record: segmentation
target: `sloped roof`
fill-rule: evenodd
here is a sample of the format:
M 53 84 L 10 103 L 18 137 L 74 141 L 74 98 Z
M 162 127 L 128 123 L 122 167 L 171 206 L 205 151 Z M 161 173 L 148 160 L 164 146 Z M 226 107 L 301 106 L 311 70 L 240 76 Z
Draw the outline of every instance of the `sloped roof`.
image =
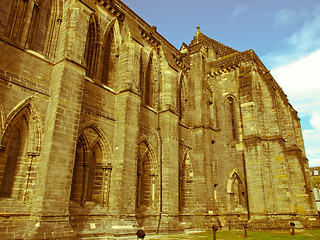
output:
M 199 31 L 199 28 L 196 34 L 193 39 L 189 45 L 189 48 L 193 48 L 192 47 L 201 43 L 209 47 L 213 48 L 216 53 L 217 58 L 218 58 L 234 53 L 238 52 L 238 51 L 219 42 L 208 37 Z

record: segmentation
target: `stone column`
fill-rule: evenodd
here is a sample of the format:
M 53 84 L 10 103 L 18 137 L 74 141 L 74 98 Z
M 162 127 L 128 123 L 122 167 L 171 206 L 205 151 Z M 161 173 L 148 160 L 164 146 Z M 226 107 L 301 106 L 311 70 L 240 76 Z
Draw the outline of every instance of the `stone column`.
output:
M 51 81 L 50 98 L 44 128 L 44 133 L 37 174 L 35 182 L 36 186 L 35 194 L 32 205 L 32 215 L 34 219 L 34 225 L 27 229 L 26 239 L 74 239 L 75 235 L 69 223 L 69 211 L 68 211 L 72 178 L 72 174 L 79 124 L 85 76 L 85 68 L 81 66 L 81 62 L 84 50 L 83 46 L 86 39 L 86 34 L 87 28 L 85 24 L 81 24 L 82 18 L 79 8 L 65 9 L 70 15 L 69 19 L 66 17 L 62 27 L 60 36 L 66 44 L 61 44 L 56 51 L 63 52 L 60 57 L 58 62 L 53 65 Z
M 128 40 L 123 46 L 122 53 L 120 56 L 120 72 L 118 76 L 121 76 L 118 86 L 118 93 L 115 102 L 115 113 L 116 121 L 115 126 L 113 164 L 112 177 L 110 189 L 110 213 L 121 216 L 122 220 L 114 224 L 111 231 L 116 234 L 121 233 L 132 233 L 136 231 L 134 227 L 136 224 L 135 216 L 137 164 L 137 151 L 138 133 L 139 129 L 138 125 L 141 99 L 138 90 L 139 83 L 140 55 L 141 45 L 132 40 Z
M 72 230 L 69 224 L 68 210 L 73 167 L 81 107 L 82 93 L 85 74 L 85 70 L 68 59 L 65 59 L 54 67 L 52 80 L 51 95 L 45 127 L 41 157 L 39 162 L 38 175 L 36 181 L 36 197 L 33 210 L 41 219 L 35 226 L 37 234 L 30 237 L 33 239 L 45 239 L 48 234 L 53 238 L 57 236 L 67 238 L 72 236 Z
M 177 218 L 179 211 L 178 207 L 179 201 L 179 152 L 178 131 L 178 116 L 174 113 L 170 111 L 165 111 L 160 113 L 160 131 L 162 142 L 162 187 L 162 213 L 160 227 L 159 231 L 164 231 L 177 230 L 178 226 L 178 218 Z
M 190 81 L 191 113 L 191 127 L 190 131 L 192 142 L 192 149 L 191 158 L 193 162 L 193 169 L 194 173 L 193 180 L 194 189 L 195 189 L 194 195 L 196 200 L 193 209 L 194 213 L 200 214 L 204 215 L 202 217 L 197 219 L 194 224 L 198 224 L 199 227 L 206 223 L 205 220 L 205 215 L 208 215 L 209 206 L 213 214 L 213 187 L 209 189 L 211 185 L 207 183 L 208 179 L 213 184 L 211 157 L 208 155 L 212 149 L 211 146 L 211 130 L 208 129 L 209 117 L 209 102 L 205 101 L 208 100 L 205 95 L 207 90 L 205 81 L 207 81 L 205 71 L 205 67 L 206 55 L 203 47 L 197 52 L 193 53 L 190 57 Z

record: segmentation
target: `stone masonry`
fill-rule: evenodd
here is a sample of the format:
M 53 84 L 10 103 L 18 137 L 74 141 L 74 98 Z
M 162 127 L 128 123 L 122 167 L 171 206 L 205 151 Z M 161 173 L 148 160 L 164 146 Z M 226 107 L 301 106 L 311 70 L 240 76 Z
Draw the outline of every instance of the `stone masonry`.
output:
M 198 28 L 190 45 L 183 43 L 179 51 L 174 47 L 152 27 L 119 0 L 1 0 L 0 10 L 0 239 L 113 239 L 120 236 L 131 235 L 141 228 L 148 232 L 180 232 L 185 230 L 208 229 L 213 224 L 223 227 L 241 228 L 245 222 L 252 229 L 287 229 L 291 220 L 306 227 L 320 227 L 312 191 L 299 118 L 279 86 L 253 50 L 239 52 L 204 35 Z

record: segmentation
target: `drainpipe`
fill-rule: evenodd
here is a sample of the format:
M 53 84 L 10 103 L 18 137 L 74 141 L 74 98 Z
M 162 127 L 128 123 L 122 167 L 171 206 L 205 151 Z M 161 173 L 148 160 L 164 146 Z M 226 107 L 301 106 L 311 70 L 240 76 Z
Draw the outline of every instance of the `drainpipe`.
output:
M 160 207 L 159 214 L 159 219 L 157 229 L 157 235 L 159 232 L 161 222 L 162 212 L 162 207 L 163 203 L 162 196 L 163 187 L 162 182 L 163 182 L 162 175 L 162 141 L 160 129 L 160 101 L 161 85 L 161 81 L 160 83 L 161 78 L 161 74 L 160 57 L 160 49 L 158 49 L 158 57 L 159 61 L 158 70 L 158 99 L 157 118 L 157 131 L 159 139 L 159 155 L 160 179 L 160 204 L 159 209 Z

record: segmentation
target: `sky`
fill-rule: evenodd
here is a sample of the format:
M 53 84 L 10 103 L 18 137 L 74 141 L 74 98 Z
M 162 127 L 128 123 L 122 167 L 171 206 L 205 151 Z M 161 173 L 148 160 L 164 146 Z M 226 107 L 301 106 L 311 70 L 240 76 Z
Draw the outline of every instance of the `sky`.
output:
M 197 25 L 203 34 L 239 51 L 253 49 L 288 96 L 289 101 L 298 112 L 301 123 L 307 156 L 310 166 L 320 166 L 320 70 L 320 21 L 320 0 L 270 0 L 266 1 L 252 0 L 170 0 L 121 0 L 150 25 L 157 27 L 157 31 L 179 50 L 183 42 L 189 44 L 195 34 Z

